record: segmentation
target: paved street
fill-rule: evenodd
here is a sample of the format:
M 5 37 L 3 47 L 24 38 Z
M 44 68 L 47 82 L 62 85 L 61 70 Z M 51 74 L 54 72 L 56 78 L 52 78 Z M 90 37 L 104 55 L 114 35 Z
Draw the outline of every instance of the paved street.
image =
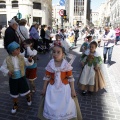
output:
M 120 58 L 119 59 L 120 53 L 120 45 L 114 46 L 112 62 L 113 64 L 109 67 L 105 64 L 106 65 L 102 65 L 102 71 L 105 77 L 106 83 L 106 89 L 98 92 L 99 93 L 96 93 L 92 96 L 86 95 L 88 96 L 81 96 L 79 89 L 78 89 L 76 83 L 75 85 L 81 110 L 83 116 L 83 120 L 120 120 L 120 76 L 119 72 L 120 68 L 120 62 L 119 64 Z M 42 89 L 43 81 L 42 79 L 44 75 L 44 69 L 48 62 L 50 58 L 48 53 L 46 54 L 39 54 L 38 57 L 39 57 L 38 64 L 38 79 L 35 81 L 37 90 L 32 99 L 33 103 L 31 107 L 28 107 L 25 98 L 23 97 L 19 99 L 19 107 L 18 112 L 14 115 L 11 114 L 10 111 L 12 107 L 12 101 L 10 96 L 9 95 L 8 77 L 3 77 L 3 76 L 0 72 L 0 120 L 38 120 L 36 116 L 37 116 L 38 108 L 40 100 L 40 90 Z M 79 47 L 81 42 L 79 41 L 78 43 L 78 47 L 74 49 L 70 53 L 67 58 L 74 68 L 73 70 L 73 74 L 75 78 L 76 82 L 77 82 L 81 68 L 79 64 L 80 55 L 79 51 Z M 2 47 L 2 42 L 0 39 L 0 66 L 7 54 L 5 50 Z M 102 49 L 104 48 L 100 47 L 102 48 L 97 48 L 100 53 L 102 56 Z

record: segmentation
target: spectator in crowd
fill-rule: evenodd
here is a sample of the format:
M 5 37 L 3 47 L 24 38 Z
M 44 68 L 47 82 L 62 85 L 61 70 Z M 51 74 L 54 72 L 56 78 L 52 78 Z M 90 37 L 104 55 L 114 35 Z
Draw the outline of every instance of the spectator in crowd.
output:
M 82 33 L 85 34 L 86 30 L 89 34 L 90 31 L 88 26 L 86 26 L 82 29 Z
M 30 39 L 31 37 L 34 41 L 34 49 L 37 50 L 38 46 L 38 41 L 40 37 L 39 36 L 38 28 L 39 26 L 37 22 L 33 22 L 33 23 L 29 31 L 30 33 Z
M 27 22 L 25 27 L 27 28 L 28 34 L 29 35 L 30 24 L 28 23 Z
M 14 20 L 16 19 L 10 19 L 12 20 L 8 21 L 9 26 L 6 30 L 5 32 L 4 43 L 4 48 L 7 49 L 7 47 L 10 43 L 14 41 L 18 43 L 19 43 L 19 39 L 16 33 L 17 27 L 18 29 L 18 23 Z
M 76 43 L 77 45 L 77 40 L 79 36 L 79 30 L 77 26 L 74 31 L 75 35 L 75 41 L 74 39 L 75 46 L 77 46 Z
M 46 44 L 45 35 L 45 29 L 47 26 L 48 25 L 43 25 L 42 24 L 41 29 L 40 35 L 42 39 L 44 44 Z
M 74 43 L 75 35 L 74 37 L 75 34 L 72 28 L 70 28 L 69 31 L 68 40 L 69 38 L 70 43 Z
M 115 30 L 116 35 L 116 39 L 115 43 L 117 46 L 117 43 L 120 39 L 120 26 L 118 26 Z
M 5 30 L 7 29 L 5 24 L 1 30 L 2 38 L 4 38 L 5 34 Z
M 109 28 L 110 27 L 105 27 L 105 32 L 102 39 L 104 42 L 104 49 L 103 53 L 104 59 L 104 63 L 106 63 L 106 57 L 108 51 L 108 65 L 111 65 L 111 61 L 112 53 L 114 45 L 115 39 L 116 38 L 115 31 Z
M 19 22 L 19 26 L 17 30 L 17 32 L 21 41 L 21 42 L 29 38 L 28 32 L 26 27 L 25 26 L 27 22 L 25 19 L 21 19 Z
M 49 50 L 50 47 L 49 44 L 51 41 L 51 28 L 52 27 L 48 26 L 45 31 L 45 35 L 46 43 L 46 48 Z
M 90 31 L 90 33 L 92 36 L 95 32 L 94 28 L 93 27 Z

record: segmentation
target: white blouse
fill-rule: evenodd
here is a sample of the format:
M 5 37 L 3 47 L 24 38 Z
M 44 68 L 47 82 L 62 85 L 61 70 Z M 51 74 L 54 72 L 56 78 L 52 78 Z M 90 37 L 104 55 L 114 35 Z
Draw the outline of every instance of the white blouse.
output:
M 37 51 L 35 49 L 33 50 L 32 51 L 29 45 L 27 48 L 27 55 L 30 56 L 36 56 L 37 55 Z M 19 53 L 23 56 L 25 56 L 25 51 L 23 53 Z
M 12 56 L 12 60 L 14 68 L 15 72 L 16 71 L 20 70 L 19 64 L 19 60 L 17 56 L 13 57 L 15 56 Z M 1 73 L 2 72 L 4 76 L 8 76 L 7 75 L 9 71 L 7 67 L 6 59 L 5 59 L 1 67 L 0 68 Z M 29 62 L 27 58 L 24 57 L 25 64 L 26 66 L 30 66 L 33 65 L 34 61 L 33 59 L 32 62 Z

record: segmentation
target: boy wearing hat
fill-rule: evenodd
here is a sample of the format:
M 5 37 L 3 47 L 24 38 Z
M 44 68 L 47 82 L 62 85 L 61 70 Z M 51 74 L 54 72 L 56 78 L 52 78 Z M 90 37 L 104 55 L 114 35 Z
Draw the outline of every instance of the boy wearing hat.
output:
M 30 106 L 32 102 L 31 99 L 30 91 L 25 77 L 25 66 L 28 66 L 33 64 L 35 62 L 31 59 L 33 58 L 29 58 L 27 59 L 20 55 L 20 45 L 14 41 L 15 42 L 10 43 L 7 48 L 7 50 L 9 53 L 9 54 L 5 60 L 4 61 L 0 69 L 3 72 L 4 76 L 10 75 L 9 76 L 9 81 L 10 95 L 13 99 L 13 104 L 14 104 L 12 109 L 11 112 L 12 113 L 16 113 L 16 112 L 18 108 L 18 98 L 19 94 L 22 96 L 26 96 L 28 106 Z

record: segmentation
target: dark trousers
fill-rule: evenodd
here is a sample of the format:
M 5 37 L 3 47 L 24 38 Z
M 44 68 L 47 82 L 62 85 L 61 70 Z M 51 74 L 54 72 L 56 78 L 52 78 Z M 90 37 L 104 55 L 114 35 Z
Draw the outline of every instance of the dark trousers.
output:
M 43 44 L 46 45 L 46 39 L 44 38 L 42 38 Z
M 34 45 L 33 47 L 36 51 L 38 48 L 38 40 L 33 39 L 34 41 Z
M 74 43 L 76 47 L 78 37 L 75 37 Z
M 118 44 L 116 43 L 120 40 L 120 36 L 116 36 L 116 42 L 114 43 Z
M 50 48 L 49 44 L 50 42 L 49 41 L 51 40 L 45 39 L 46 43 L 46 48 L 49 49 Z
M 112 62 L 111 61 L 112 53 L 113 49 L 113 45 L 112 47 L 104 47 L 103 56 L 104 54 L 104 60 L 106 60 L 106 57 L 108 51 L 108 63 Z

